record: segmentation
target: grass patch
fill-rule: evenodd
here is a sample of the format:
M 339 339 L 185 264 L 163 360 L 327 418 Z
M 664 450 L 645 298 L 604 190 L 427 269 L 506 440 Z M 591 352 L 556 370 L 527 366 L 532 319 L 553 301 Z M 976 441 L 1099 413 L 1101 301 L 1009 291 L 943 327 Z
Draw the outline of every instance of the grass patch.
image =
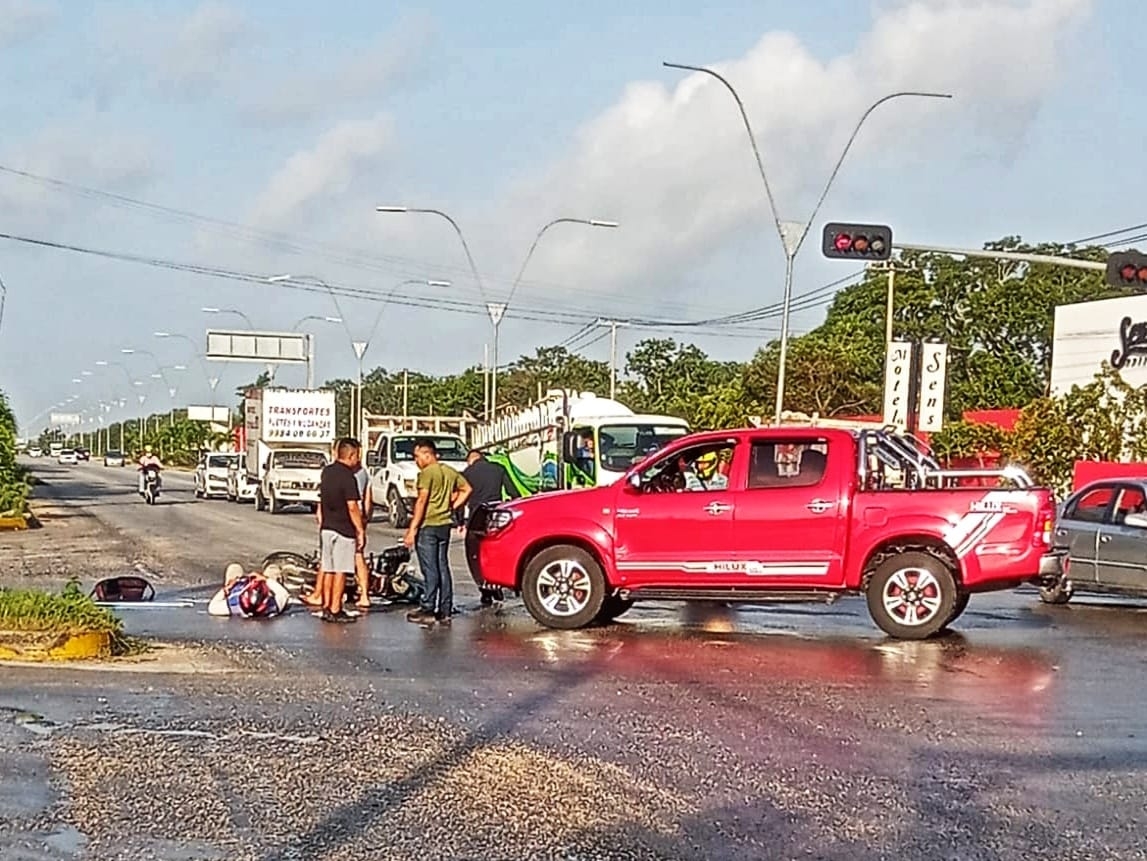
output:
M 81 590 L 79 581 L 73 577 L 58 594 L 37 590 L 0 588 L 0 630 L 63 635 L 75 635 L 93 632 L 110 634 L 113 655 L 139 654 L 148 650 L 147 644 L 137 638 L 127 636 L 123 633 L 121 620 L 105 608 L 99 606 Z

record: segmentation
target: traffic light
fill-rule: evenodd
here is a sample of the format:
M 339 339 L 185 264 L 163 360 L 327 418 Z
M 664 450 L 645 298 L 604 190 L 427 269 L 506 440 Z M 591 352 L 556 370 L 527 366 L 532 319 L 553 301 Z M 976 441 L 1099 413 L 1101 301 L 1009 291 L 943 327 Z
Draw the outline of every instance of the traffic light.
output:
M 1106 281 L 1109 286 L 1136 287 L 1147 290 L 1147 255 L 1134 251 L 1124 251 L 1111 254 L 1108 258 L 1106 266 Z
M 880 225 L 829 223 L 824 226 L 822 245 L 824 257 L 876 261 L 890 260 L 892 251 L 892 232 L 890 226 Z

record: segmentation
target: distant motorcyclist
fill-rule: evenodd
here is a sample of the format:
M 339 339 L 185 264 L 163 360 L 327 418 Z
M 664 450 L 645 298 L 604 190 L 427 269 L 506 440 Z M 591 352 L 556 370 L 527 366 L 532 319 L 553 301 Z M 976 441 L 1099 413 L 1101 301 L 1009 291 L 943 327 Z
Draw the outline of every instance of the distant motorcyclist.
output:
M 153 454 L 152 446 L 146 445 L 143 453 L 138 462 L 138 491 L 141 496 L 144 495 L 145 489 L 146 470 L 153 467 L 157 473 L 157 482 L 160 482 L 159 472 L 163 470 L 163 465 L 160 459 Z

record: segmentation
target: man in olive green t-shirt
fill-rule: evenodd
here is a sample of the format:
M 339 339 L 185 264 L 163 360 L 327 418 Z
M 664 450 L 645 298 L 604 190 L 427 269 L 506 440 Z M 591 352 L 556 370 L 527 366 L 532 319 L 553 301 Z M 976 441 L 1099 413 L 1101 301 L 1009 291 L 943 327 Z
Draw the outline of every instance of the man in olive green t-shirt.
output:
M 438 462 L 437 449 L 432 439 L 418 439 L 414 447 L 414 459 L 420 470 L 417 485 L 418 494 L 411 521 L 404 538 L 405 546 L 414 548 L 426 585 L 426 591 L 420 608 L 407 615 L 409 621 L 425 625 L 436 620 L 442 624 L 449 624 L 453 606 L 453 584 L 448 555 L 454 510 L 463 508 L 471 492 L 471 487 L 461 475 L 452 468 Z

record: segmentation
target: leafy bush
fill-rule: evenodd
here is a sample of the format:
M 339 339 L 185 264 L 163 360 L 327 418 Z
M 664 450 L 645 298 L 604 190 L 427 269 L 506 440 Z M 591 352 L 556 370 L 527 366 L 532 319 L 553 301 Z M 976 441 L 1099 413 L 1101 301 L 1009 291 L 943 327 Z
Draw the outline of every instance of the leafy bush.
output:
M 146 644 L 138 639 L 126 636 L 122 629 L 122 622 L 107 609 L 99 606 L 82 591 L 78 579 L 72 578 L 58 594 L 37 590 L 0 588 L 0 630 L 24 632 L 34 634 L 77 635 L 87 633 L 110 633 L 112 655 L 134 654 L 148 650 Z
M 97 605 L 92 599 L 83 593 L 77 581 L 73 579 L 57 594 L 37 590 L 0 588 L 0 629 L 35 632 L 76 634 L 90 632 L 102 632 L 118 634 L 122 631 L 122 624 L 110 611 Z
M 17 428 L 15 419 L 4 394 L 0 391 L 0 515 L 24 513 L 28 490 L 28 477 L 16 461 L 16 448 Z

